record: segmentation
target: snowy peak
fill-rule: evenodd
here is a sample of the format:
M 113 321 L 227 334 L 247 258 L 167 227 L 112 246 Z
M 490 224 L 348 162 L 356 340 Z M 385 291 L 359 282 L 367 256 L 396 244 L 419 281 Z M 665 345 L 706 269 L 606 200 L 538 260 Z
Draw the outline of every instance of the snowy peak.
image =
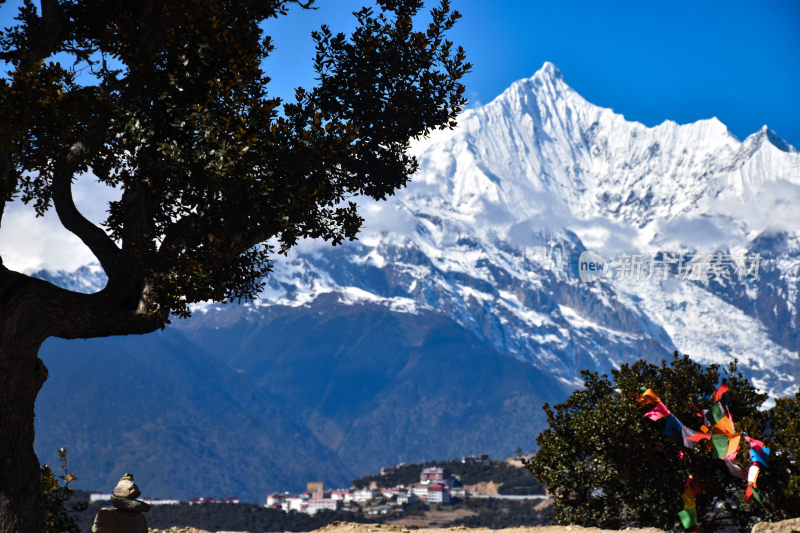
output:
M 651 226 L 650 238 L 659 231 L 659 222 L 710 215 L 727 218 L 736 210 L 746 209 L 754 196 L 764 194 L 776 181 L 800 187 L 800 156 L 797 151 L 766 128 L 740 142 L 717 117 L 682 125 L 669 120 L 653 127 L 625 120 L 622 115 L 590 103 L 570 87 L 553 63 L 547 63 L 530 78 L 517 81 L 488 105 L 465 112 L 455 131 L 435 135 L 413 147 L 422 169 L 402 203 L 413 212 L 420 210 L 413 199 L 424 197 L 426 203 L 482 225 L 492 225 L 494 233 L 502 233 L 511 225 L 536 218 L 558 219 L 566 225 L 579 226 L 597 218 L 641 229 Z M 737 220 L 736 227 L 746 233 L 763 229 L 765 221 Z
M 554 80 L 560 80 L 564 78 L 561 72 L 553 63 L 549 61 L 545 61 L 540 69 L 534 74 L 533 78 L 548 78 Z
M 494 351 L 532 364 L 562 386 L 574 387 L 578 369 L 606 369 L 643 356 L 658 360 L 678 348 L 706 363 L 727 361 L 738 356 L 769 390 L 784 390 L 800 372 L 800 283 L 797 276 L 800 247 L 784 247 L 780 242 L 800 243 L 800 153 L 765 128 L 739 142 L 716 117 L 682 125 L 669 120 L 651 128 L 586 101 L 568 85 L 556 67 L 548 62 L 530 78 L 518 81 L 487 105 L 464 112 L 456 129 L 439 131 L 411 146 L 420 168 L 407 187 L 385 202 L 361 201 L 361 209 L 366 221 L 358 242 L 334 248 L 307 242 L 295 249 L 290 259 L 277 261 L 260 300 L 245 314 L 255 321 L 269 308 L 305 309 L 309 306 L 363 306 L 392 313 L 435 313 L 453 321 Z M 647 278 L 636 283 L 609 278 L 590 283 L 579 277 L 578 257 L 588 250 L 612 263 L 624 256 L 654 257 L 656 252 L 687 254 L 761 254 L 760 279 L 741 279 L 727 271 L 714 281 Z M 198 312 L 214 317 L 218 306 L 198 306 Z
M 779 137 L 776 132 L 770 129 L 767 125 L 763 125 L 759 130 L 746 138 L 743 145 L 759 148 L 767 143 L 772 147 L 786 153 L 798 153 L 797 149 Z
M 775 310 L 768 321 L 758 306 L 795 309 L 798 287 L 773 263 L 763 265 L 780 281 L 769 281 L 762 290 L 752 283 L 728 287 L 718 295 L 710 287 L 645 283 L 637 285 L 603 284 L 589 285 L 576 282 L 576 260 L 584 250 L 596 250 L 612 259 L 622 253 L 756 251 L 752 240 L 766 229 L 795 232 L 800 220 L 789 208 L 800 203 L 800 155 L 765 129 L 740 142 L 717 117 L 682 125 L 668 120 L 651 128 L 587 101 L 567 84 L 562 73 L 550 62 L 529 78 L 517 81 L 487 105 L 464 112 L 455 130 L 438 132 L 412 146 L 421 168 L 408 187 L 385 203 L 364 203 L 366 224 L 359 244 L 336 254 L 303 255 L 291 279 L 310 279 L 306 294 L 336 293 L 348 305 L 363 301 L 414 314 L 423 309 L 447 314 L 501 351 L 552 372 L 562 383 L 571 384 L 575 371 L 588 361 L 597 368 L 618 362 L 646 353 L 654 357 L 682 348 L 709 362 L 764 351 L 775 368 L 798 357 L 794 337 L 777 335 L 782 314 Z M 724 316 L 735 317 L 735 330 L 723 326 L 711 342 L 704 344 L 702 324 L 725 322 Z M 282 305 L 291 305 L 293 290 L 274 282 L 271 289 Z M 781 255 L 782 264 L 791 264 L 794 253 Z

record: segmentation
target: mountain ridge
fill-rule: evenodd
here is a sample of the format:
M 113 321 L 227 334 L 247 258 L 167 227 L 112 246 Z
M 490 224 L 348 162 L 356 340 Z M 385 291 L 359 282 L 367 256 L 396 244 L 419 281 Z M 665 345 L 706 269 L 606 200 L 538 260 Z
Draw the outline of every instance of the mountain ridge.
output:
M 800 232 L 800 216 L 791 209 L 800 202 L 800 154 L 766 127 L 740 141 L 716 117 L 681 126 L 669 120 L 651 128 L 583 100 L 551 63 L 531 77 L 517 82 L 487 105 L 464 112 L 455 130 L 438 131 L 410 147 L 421 165 L 409 185 L 384 202 L 359 201 L 366 222 L 358 241 L 334 247 L 306 240 L 277 262 L 258 301 L 243 306 L 196 304 L 192 320 L 177 321 L 154 341 L 89 341 L 81 345 L 85 359 L 99 360 L 105 352 L 137 353 L 122 372 L 97 364 L 97 376 L 70 370 L 59 342 L 45 344 L 42 359 L 55 370 L 42 392 L 38 446 L 52 447 L 61 435 L 75 443 L 88 480 L 103 486 L 115 465 L 131 464 L 175 494 L 200 485 L 181 474 L 184 486 L 165 483 L 162 471 L 202 460 L 211 473 L 208 486 L 250 494 L 286 482 L 293 491 L 315 472 L 331 483 L 392 463 L 483 452 L 506 457 L 517 447 L 529 448 L 544 425 L 540 403 L 559 401 L 581 383 L 579 371 L 586 368 L 603 373 L 641 357 L 656 363 L 678 350 L 705 364 L 726 365 L 735 358 L 756 385 L 774 397 L 795 392 L 800 374 Z M 155 433 L 127 431 L 128 441 L 107 445 L 95 458 L 91 443 L 112 439 L 98 415 L 107 412 L 68 398 L 76 382 L 98 398 L 111 397 L 126 373 L 140 392 L 117 397 L 126 411 L 137 412 L 137 397 L 152 395 L 214 435 L 208 448 L 178 439 L 168 454 L 142 436 Z M 237 439 L 260 443 L 255 453 L 224 441 L 236 419 L 230 410 L 275 417 L 269 430 L 241 430 Z M 212 372 L 200 376 L 221 408 L 189 393 L 191 382 L 178 378 L 181 358 L 225 376 L 215 393 Z M 77 290 L 98 290 L 104 279 L 96 266 L 75 274 L 38 273 L 42 277 Z M 626 279 L 623 258 L 637 255 L 652 263 L 673 257 L 663 275 Z M 581 278 L 579 258 L 589 251 L 615 267 L 593 282 Z M 258 479 L 235 482 L 223 473 L 228 461 L 253 467 Z M 70 405 L 89 411 L 86 421 L 73 421 L 86 435 L 70 429 Z M 709 258 L 705 277 L 684 274 Z M 160 382 L 180 384 L 173 395 L 158 390 Z M 152 460 L 130 449 L 133 442 L 152 452 Z M 307 465 L 296 465 L 296 455 L 309 457 Z M 177 419 L 155 417 L 164 425 Z

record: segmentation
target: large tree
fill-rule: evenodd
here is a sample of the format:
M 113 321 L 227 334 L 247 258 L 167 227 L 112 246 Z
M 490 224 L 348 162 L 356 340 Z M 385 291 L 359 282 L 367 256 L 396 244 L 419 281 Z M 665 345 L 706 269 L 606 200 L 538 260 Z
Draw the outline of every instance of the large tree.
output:
M 361 194 L 380 200 L 404 185 L 416 168 L 416 161 L 405 153 L 410 140 L 437 128 L 451 127 L 465 102 L 460 78 L 470 69 L 462 49 L 445 38 L 459 15 L 443 0 L 420 31 L 413 27 L 422 0 L 376 0 L 377 6 L 356 12 L 356 29 L 348 36 L 323 28 L 314 33 L 316 83 L 285 103 L 268 95 L 270 39 L 260 29 L 265 20 L 286 15 L 292 3 L 308 9 L 313 0 L 41 0 L 41 8 L 26 0 L 14 26 L 0 33 L 0 58 L 9 66 L 0 83 L 0 224 L 5 204 L 20 199 L 41 215 L 53 207 L 62 225 L 87 245 L 108 276 L 107 286 L 95 294 L 74 293 L 0 265 L 0 532 L 39 530 L 41 523 L 39 467 L 34 451 L 34 402 L 48 372 L 36 353 L 45 339 L 55 336 L 68 339 L 151 332 L 166 325 L 171 316 L 186 317 L 193 301 L 242 301 L 256 297 L 275 253 L 285 253 L 303 237 L 321 238 L 336 244 L 355 237 L 362 222 L 352 197 Z M 72 183 L 85 173 L 121 191 L 119 200 L 109 203 L 108 217 L 101 227 L 90 222 L 73 202 Z
M 697 516 L 702 530 L 749 529 L 755 521 L 781 519 L 796 516 L 800 509 L 800 466 L 796 461 L 799 452 L 797 432 L 798 398 L 778 400 L 777 408 L 769 411 L 761 409 L 768 396 L 758 392 L 736 368 L 735 362 L 722 370 L 718 365 L 703 366 L 675 353 L 673 360 L 659 366 L 640 361 L 613 371 L 611 377 L 584 370 L 584 387 L 574 393 L 562 404 L 544 406 L 549 427 L 536 438 L 540 449 L 527 465 L 533 474 L 546 485 L 554 500 L 554 522 L 613 528 L 652 526 L 670 530 L 679 522 L 677 513 L 683 509 L 681 495 L 690 474 L 700 489 L 696 497 Z M 729 389 L 727 401 L 735 422 L 735 428 L 767 443 L 773 452 L 769 457 L 769 468 L 763 468 L 757 484 L 764 505 L 753 500 L 743 503 L 747 482 L 732 475 L 724 462 L 713 456 L 706 445 L 698 445 L 696 449 L 686 449 L 680 436 L 665 436 L 666 418 L 654 422 L 642 415 L 654 406 L 643 407 L 637 401 L 642 386 L 651 388 L 681 422 L 697 430 L 704 422 L 697 414 L 715 404 L 712 395 L 723 377 Z M 740 451 L 734 462 L 747 473 L 749 455 Z

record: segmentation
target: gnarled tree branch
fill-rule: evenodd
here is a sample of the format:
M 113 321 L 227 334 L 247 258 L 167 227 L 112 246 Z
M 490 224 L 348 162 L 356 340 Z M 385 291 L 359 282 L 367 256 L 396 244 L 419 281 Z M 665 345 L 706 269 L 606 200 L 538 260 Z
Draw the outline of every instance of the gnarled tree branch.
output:
M 103 229 L 95 225 L 83 216 L 75 205 L 72 193 L 72 178 L 85 156 L 85 146 L 79 142 L 72 146 L 68 155 L 57 162 L 53 179 L 52 194 L 54 206 L 60 221 L 65 228 L 77 236 L 90 250 L 98 260 L 108 276 L 112 276 L 115 270 L 115 263 L 121 251 Z

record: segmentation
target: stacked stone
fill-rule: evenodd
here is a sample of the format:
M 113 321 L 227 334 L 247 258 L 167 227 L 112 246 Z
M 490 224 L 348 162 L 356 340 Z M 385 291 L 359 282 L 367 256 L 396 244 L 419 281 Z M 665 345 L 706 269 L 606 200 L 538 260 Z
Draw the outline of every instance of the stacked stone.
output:
M 92 533 L 149 533 L 143 513 L 150 510 L 150 505 L 137 499 L 141 495 L 141 491 L 133 481 L 133 475 L 126 473 L 120 480 L 112 493 L 111 500 L 113 508 L 104 508 L 98 511 L 92 529 Z

